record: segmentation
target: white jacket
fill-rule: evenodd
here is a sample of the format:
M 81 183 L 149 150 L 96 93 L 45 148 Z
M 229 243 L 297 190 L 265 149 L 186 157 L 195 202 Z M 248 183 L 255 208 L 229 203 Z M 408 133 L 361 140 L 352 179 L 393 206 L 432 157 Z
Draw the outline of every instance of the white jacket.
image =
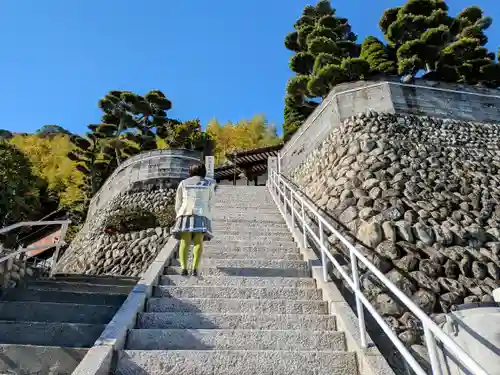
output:
M 195 176 L 186 179 L 181 182 L 178 187 L 177 190 L 175 206 L 177 218 L 181 216 L 187 216 L 194 215 L 203 216 L 211 220 L 212 199 L 214 194 L 214 184 L 207 179 Z

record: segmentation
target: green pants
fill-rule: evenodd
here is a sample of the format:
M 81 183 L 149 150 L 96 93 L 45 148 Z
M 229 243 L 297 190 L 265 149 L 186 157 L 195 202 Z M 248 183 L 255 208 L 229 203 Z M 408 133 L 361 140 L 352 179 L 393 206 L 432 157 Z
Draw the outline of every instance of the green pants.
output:
M 188 253 L 192 240 L 194 244 L 193 249 L 193 265 L 192 269 L 196 270 L 198 268 L 203 248 L 203 243 L 204 233 L 197 233 L 183 232 L 180 237 L 179 254 L 181 268 L 184 270 L 187 269 Z

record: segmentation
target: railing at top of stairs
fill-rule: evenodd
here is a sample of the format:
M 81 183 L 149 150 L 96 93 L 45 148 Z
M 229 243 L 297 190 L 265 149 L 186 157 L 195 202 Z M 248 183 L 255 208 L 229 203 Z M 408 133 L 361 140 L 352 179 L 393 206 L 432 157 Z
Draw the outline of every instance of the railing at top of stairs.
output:
M 18 228 L 24 227 L 41 226 L 60 225 L 61 230 L 59 238 L 55 243 L 45 245 L 31 246 L 24 248 L 20 248 L 6 255 L 0 255 L 0 265 L 10 259 L 15 259 L 26 254 L 28 252 L 39 250 L 45 250 L 54 247 L 56 248 L 53 255 L 50 270 L 50 276 L 53 276 L 61 247 L 66 244 L 64 240 L 67 232 L 68 227 L 71 222 L 70 220 L 60 220 L 56 221 L 40 221 L 20 222 L 0 229 L 0 234 L 4 234 Z M 1 244 L 0 249 L 2 249 Z
M 368 311 L 397 349 L 411 369 L 418 375 L 426 375 L 426 372 L 413 356 L 363 293 L 360 287 L 360 281 L 358 267 L 358 262 L 362 264 L 389 290 L 421 321 L 433 375 L 444 375 L 436 340 L 438 340 L 444 349 L 453 355 L 470 374 L 479 375 L 490 375 L 452 339 L 419 307 L 391 281 L 352 244 L 338 231 L 331 224 L 314 205 L 310 203 L 303 193 L 274 169 L 269 169 L 268 187 L 275 202 L 290 229 L 294 231 L 296 227 L 301 231 L 302 237 L 300 245 L 307 249 L 309 241 L 314 241 L 317 245 L 321 254 L 323 277 L 326 283 L 328 279 L 328 260 L 332 263 L 345 282 L 352 289 L 355 299 L 362 348 L 367 348 L 367 338 L 364 308 Z M 332 234 L 345 245 L 349 252 L 352 277 L 344 270 L 335 257 L 333 252 L 325 242 L 325 230 Z M 307 217 L 315 217 L 317 225 L 317 231 L 307 223 Z

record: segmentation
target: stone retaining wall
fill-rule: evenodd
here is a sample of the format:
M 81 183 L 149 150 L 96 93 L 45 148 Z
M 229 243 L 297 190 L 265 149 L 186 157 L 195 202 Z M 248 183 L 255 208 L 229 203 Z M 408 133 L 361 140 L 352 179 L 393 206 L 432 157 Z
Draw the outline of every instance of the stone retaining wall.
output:
M 189 150 L 166 150 L 145 152 L 124 161 L 113 173 L 91 201 L 84 226 L 75 237 L 67 251 L 63 254 L 56 267 L 56 273 L 83 273 L 93 275 L 106 275 L 141 276 L 147 267 L 167 241 L 170 234 L 170 228 L 157 227 L 135 232 L 109 234 L 104 232 L 106 219 L 126 207 L 136 207 L 152 211 L 163 210 L 174 204 L 175 190 L 179 182 L 188 177 L 189 166 L 201 160 L 201 152 Z
M 31 276 L 34 274 L 31 268 L 26 266 L 26 261 L 12 258 L 0 263 L 0 288 L 9 288 L 16 287 L 23 279 L 26 275 Z
M 175 190 L 157 185 L 141 185 L 141 189 L 133 189 L 121 193 L 109 201 L 106 206 L 96 212 L 92 216 L 88 217 L 84 227 L 77 235 L 69 247 L 58 262 L 56 269 L 56 273 L 82 273 L 92 275 L 104 275 L 141 276 L 167 241 L 170 235 L 170 228 L 164 227 L 150 228 L 135 232 L 108 234 L 104 232 L 106 218 L 126 207 L 139 207 L 151 211 L 166 210 L 169 206 L 174 204 Z
M 459 304 L 492 301 L 491 291 L 500 286 L 500 125 L 404 115 L 372 112 L 345 120 L 296 168 L 291 171 L 290 176 L 312 200 L 336 220 L 338 226 L 382 272 L 437 322 L 442 322 L 443 315 Z M 373 275 L 363 271 L 362 285 L 368 297 L 398 334 L 400 339 L 419 353 L 423 344 L 418 320 L 413 316 L 381 286 Z M 331 236 L 328 241 L 341 253 L 347 250 Z

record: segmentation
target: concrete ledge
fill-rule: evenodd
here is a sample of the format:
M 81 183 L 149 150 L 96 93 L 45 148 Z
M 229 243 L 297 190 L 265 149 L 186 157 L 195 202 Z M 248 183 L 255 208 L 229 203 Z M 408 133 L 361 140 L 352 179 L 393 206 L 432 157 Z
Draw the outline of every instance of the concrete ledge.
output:
M 110 346 L 94 346 L 88 351 L 86 355 L 77 367 L 72 373 L 72 375 L 108 375 L 110 371 L 113 358 L 113 348 Z
M 132 290 L 125 301 L 101 334 L 87 354 L 80 363 L 73 373 L 75 375 L 100 375 L 109 374 L 112 364 L 113 353 L 124 348 L 128 332 L 128 330 L 135 327 L 138 313 L 144 311 L 144 307 L 147 299 L 152 295 L 153 287 L 157 285 L 165 267 L 174 255 L 177 249 L 178 241 L 171 237 L 134 288 Z

